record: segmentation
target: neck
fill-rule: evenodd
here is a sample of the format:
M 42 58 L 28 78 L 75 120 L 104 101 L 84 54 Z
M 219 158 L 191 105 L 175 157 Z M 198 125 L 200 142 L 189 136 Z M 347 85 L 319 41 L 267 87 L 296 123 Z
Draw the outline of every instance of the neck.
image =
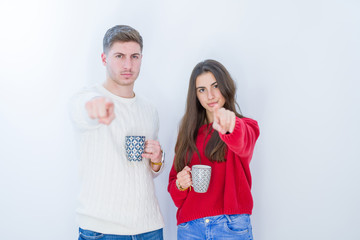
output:
M 206 115 L 207 121 L 208 123 L 212 123 L 213 121 L 213 113 L 208 111 L 206 111 Z
M 124 85 L 124 86 L 117 84 L 112 81 L 107 80 L 103 85 L 105 89 L 106 89 L 111 92 L 111 93 L 120 97 L 127 98 L 131 98 L 135 97 L 135 94 L 133 90 L 134 84 L 128 85 Z

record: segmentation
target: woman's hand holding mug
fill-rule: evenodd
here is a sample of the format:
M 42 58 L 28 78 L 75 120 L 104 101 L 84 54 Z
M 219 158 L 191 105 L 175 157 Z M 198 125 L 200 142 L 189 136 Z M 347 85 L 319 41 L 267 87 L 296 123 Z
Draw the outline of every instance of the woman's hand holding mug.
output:
M 184 169 L 177 174 L 176 185 L 179 190 L 183 191 L 190 187 L 192 184 L 192 180 L 190 171 L 192 170 L 187 166 L 185 166 Z

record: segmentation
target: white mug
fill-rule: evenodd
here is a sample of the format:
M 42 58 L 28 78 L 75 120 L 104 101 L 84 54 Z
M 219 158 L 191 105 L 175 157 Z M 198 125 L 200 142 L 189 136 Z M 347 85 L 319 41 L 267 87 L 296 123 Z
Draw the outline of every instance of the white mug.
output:
M 207 192 L 209 185 L 211 177 L 211 167 L 206 165 L 193 165 L 192 168 L 191 172 L 192 178 L 192 185 L 194 189 L 195 192 L 199 193 L 203 193 Z

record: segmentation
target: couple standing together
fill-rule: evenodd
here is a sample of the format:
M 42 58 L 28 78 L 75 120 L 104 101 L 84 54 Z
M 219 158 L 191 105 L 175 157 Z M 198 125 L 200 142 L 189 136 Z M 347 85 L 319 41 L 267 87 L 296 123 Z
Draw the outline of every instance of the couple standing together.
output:
M 83 90 L 73 97 L 71 107 L 71 117 L 78 131 L 80 143 L 80 183 L 79 206 L 77 210 L 79 229 L 79 240 L 95 239 L 112 240 L 129 239 L 163 240 L 163 220 L 155 193 L 153 178 L 157 176 L 164 168 L 164 154 L 158 141 L 159 121 L 156 109 L 144 99 L 134 93 L 134 84 L 140 72 L 142 57 L 143 41 L 141 35 L 130 26 L 119 25 L 107 30 L 103 40 L 103 52 L 101 56 L 102 62 L 106 69 L 106 81 L 101 85 Z M 193 70 L 190 79 L 185 113 L 181 121 L 175 149 L 175 158 L 170 172 L 168 190 L 178 210 L 176 215 L 178 227 L 177 234 L 178 239 L 253 239 L 250 218 L 253 206 L 251 191 L 251 177 L 249 165 L 260 130 L 256 121 L 242 116 L 236 111 L 235 90 L 235 83 L 226 69 L 221 63 L 213 60 L 206 60 L 197 64 Z M 212 169 L 210 184 L 207 193 L 196 193 L 192 188 L 191 167 L 197 164 L 210 165 Z M 125 135 L 144 135 L 146 139 L 142 161 L 134 162 L 127 161 L 125 147 Z

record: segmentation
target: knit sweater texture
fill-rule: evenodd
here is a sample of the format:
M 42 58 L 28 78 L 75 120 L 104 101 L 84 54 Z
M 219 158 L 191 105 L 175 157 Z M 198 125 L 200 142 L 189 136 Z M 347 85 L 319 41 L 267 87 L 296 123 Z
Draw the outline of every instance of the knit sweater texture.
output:
M 140 135 L 145 136 L 147 140 L 157 140 L 159 125 L 157 110 L 144 99 L 138 96 L 131 98 L 122 98 L 111 93 L 102 86 L 95 86 L 84 90 L 73 97 L 70 111 L 72 119 L 78 131 L 80 146 L 79 156 L 80 184 L 79 205 L 77 209 L 77 216 L 79 227 L 106 234 L 127 235 L 134 235 L 156 230 L 164 227 L 163 219 L 155 193 L 153 178 L 159 174 L 152 171 L 148 158 L 141 161 L 127 161 L 125 149 L 125 136 L 132 135 Z M 103 96 L 113 100 L 115 117 L 110 125 L 99 124 L 97 120 L 92 120 L 88 117 L 85 107 L 85 103 L 95 96 Z
M 255 144 L 259 134 L 259 128 L 257 122 L 249 118 L 236 118 L 235 130 L 229 134 L 224 134 L 219 133 L 220 138 L 224 141 L 226 145 L 225 162 L 219 162 L 211 161 L 206 157 L 204 152 L 206 145 L 214 131 L 211 124 L 201 126 L 198 132 L 196 140 L 196 145 L 200 153 L 201 161 L 196 153 L 193 154 L 189 167 L 198 164 L 204 164 L 212 167 L 211 177 L 209 187 L 207 193 L 197 193 L 192 189 L 188 189 L 184 191 L 180 191 L 176 186 L 177 173 L 173 165 L 170 172 L 168 190 L 178 210 L 176 215 L 178 224 L 205 217 L 220 215 L 225 214 L 229 215 L 236 214 L 252 214 L 253 200 L 251 193 L 251 176 L 249 164 L 252 157 Z

